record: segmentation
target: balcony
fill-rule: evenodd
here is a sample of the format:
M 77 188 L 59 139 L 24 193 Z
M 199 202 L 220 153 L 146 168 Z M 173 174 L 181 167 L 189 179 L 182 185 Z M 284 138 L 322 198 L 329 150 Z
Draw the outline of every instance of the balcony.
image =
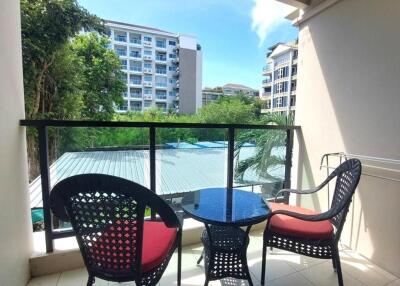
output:
M 117 35 L 114 37 L 114 41 L 126 43 L 127 41 L 127 37 L 123 35 Z
M 271 86 L 272 82 L 272 79 L 264 79 L 262 82 L 262 86 L 264 87 L 269 86 Z
M 142 85 L 142 81 L 140 80 L 131 80 L 130 79 L 129 84 L 135 87 L 141 87 Z
M 139 46 L 142 44 L 141 40 L 138 38 L 131 38 L 130 40 L 130 44 L 134 45 Z
M 153 99 L 153 95 L 149 94 L 145 94 L 143 98 L 146 100 L 152 100 Z
M 144 81 L 143 84 L 144 87 L 152 87 L 153 85 L 154 84 L 150 81 Z
M 143 41 L 143 46 L 150 47 L 152 46 L 152 42 L 148 41 Z
M 138 66 L 130 66 L 130 70 L 132 73 L 136 73 L 141 74 L 142 72 L 142 68 Z
M 342 150 L 355 153 L 364 163 L 362 177 L 349 213 L 340 244 L 340 249 L 345 285 L 366 286 L 400 286 L 398 223 L 399 181 L 398 131 L 399 114 L 398 79 L 398 52 L 396 39 L 398 14 L 396 3 L 384 5 L 378 1 L 340 1 L 336 4 L 324 1 L 293 0 L 300 8 L 309 5 L 299 17 L 300 25 L 299 41 L 302 48 L 300 78 L 310 84 L 300 84 L 296 114 L 301 114 L 296 119 L 302 130 L 290 138 L 298 139 L 293 155 L 293 183 L 289 184 L 290 175 L 279 182 L 281 186 L 297 188 L 312 187 L 326 178 L 327 172 L 334 164 L 331 160 L 322 161 L 324 169 L 320 170 L 320 158 L 325 152 Z M 2 106 L 7 106 L 7 112 L 2 112 L 1 141 L 2 159 L 0 176 L 3 186 L 0 206 L 4 215 L 0 220 L 2 231 L 0 249 L 3 256 L 0 278 L 1 285 L 26 285 L 31 274 L 30 286 L 43 285 L 86 285 L 87 273 L 82 267 L 83 263 L 70 229 L 60 229 L 58 225 L 53 225 L 48 203 L 49 190 L 65 171 L 72 172 L 92 168 L 95 152 L 143 152 L 134 157 L 124 156 L 117 162 L 123 164 L 125 158 L 134 158 L 126 165 L 130 168 L 139 161 L 141 182 L 173 203 L 179 204 L 179 199 L 160 192 L 175 187 L 161 187 L 163 173 L 176 169 L 186 155 L 199 155 L 196 159 L 205 160 L 207 168 L 198 168 L 199 160 L 189 160 L 191 168 L 179 169 L 183 173 L 172 174 L 170 183 L 180 185 L 194 183 L 187 189 L 202 187 L 199 182 L 183 181 L 188 173 L 208 174 L 216 165 L 221 174 L 215 181 L 224 186 L 229 182 L 236 163 L 230 154 L 234 153 L 235 139 L 247 125 L 182 125 L 159 123 L 150 126 L 148 122 L 132 123 L 76 121 L 67 126 L 61 121 L 43 123 L 23 121 L 19 127 L 15 122 L 24 116 L 24 99 L 21 68 L 14 59 L 21 63 L 21 42 L 8 35 L 20 35 L 20 13 L 17 1 L 5 0 L 4 13 L 7 17 L 0 17 L 5 32 L 0 33 L 1 42 L 10 46 L 0 58 L 2 73 L 0 96 Z M 66 159 L 75 159 L 71 165 L 49 161 L 47 150 L 54 151 L 46 135 L 59 129 L 76 128 L 83 131 L 104 128 L 109 132 L 123 128 L 142 129 L 140 146 L 123 146 L 125 150 L 106 150 L 80 149 L 58 154 Z M 303 286 L 338 285 L 331 261 L 313 259 L 274 249 L 268 250 L 266 285 Z M 45 207 L 45 233 L 35 233 L 32 241 L 27 195 L 27 163 L 25 137 L 25 126 L 38 132 L 42 176 L 35 182 L 40 186 L 37 198 L 42 200 Z M 215 148 L 209 158 L 201 148 L 181 150 L 172 148 L 171 156 L 165 156 L 165 142 L 158 142 L 159 128 L 175 128 L 179 126 L 186 129 L 205 130 L 204 134 L 210 135 L 210 130 L 223 128 L 219 138 L 207 138 L 210 143 L 231 142 L 220 152 Z M 204 267 L 195 265 L 202 249 L 198 240 L 203 227 L 185 219 L 182 285 L 204 285 Z M 260 285 L 262 225 L 251 232 L 248 256 L 250 271 L 255 285 Z M 291 203 L 324 212 L 329 205 L 332 193 L 332 184 L 324 196 L 310 195 L 306 198 L 290 197 Z M 176 256 L 174 255 L 160 285 L 176 285 Z M 228 278 L 209 285 L 243 285 L 242 281 Z M 98 279 L 95 285 L 119 285 Z M 98 160 L 105 164 L 110 157 L 98 156 Z M 374 41 L 366 31 L 374 31 L 377 37 Z M 119 164 L 115 165 L 107 170 L 119 170 Z M 348 76 L 358 74 L 361 69 L 363 77 Z M 291 130 L 283 129 L 283 134 L 291 134 Z M 279 129 L 270 128 L 267 132 L 275 132 Z M 349 35 L 357 35 L 350 42 Z M 98 147 L 96 140 L 92 140 L 94 147 Z M 29 248 L 34 243 L 34 254 Z M 337 42 L 342 49 L 335 49 Z M 381 67 L 379 73 L 373 67 Z M 97 132 L 86 132 L 91 136 Z
M 167 60 L 166 56 L 161 56 L 157 55 L 155 60 L 158 62 L 166 62 Z
M 131 58 L 141 59 L 141 54 L 137 52 L 133 52 L 131 51 L 129 55 L 130 55 Z

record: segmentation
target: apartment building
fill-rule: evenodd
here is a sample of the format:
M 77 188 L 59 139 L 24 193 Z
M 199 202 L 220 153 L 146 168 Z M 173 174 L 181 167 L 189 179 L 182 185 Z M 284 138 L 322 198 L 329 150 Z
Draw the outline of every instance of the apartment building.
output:
M 278 43 L 269 48 L 269 50 L 266 56 L 267 60 L 267 64 L 263 69 L 263 75 L 265 78 L 262 82 L 262 88 L 260 93 L 260 97 L 265 103 L 262 112 L 278 112 L 284 115 L 295 115 L 296 103 L 297 71 L 298 46 L 296 41 L 286 43 Z
M 201 48 L 197 41 L 196 37 L 169 32 L 153 28 L 106 20 L 105 22 L 111 41 L 111 48 L 119 55 L 125 76 L 126 88 L 123 95 L 124 99 L 124 105 L 118 112 L 135 111 L 142 111 L 155 107 L 163 110 L 186 114 L 195 113 L 202 103 L 201 91 L 202 83 L 202 55 Z
M 232 83 L 227 83 L 229 84 L 225 84 L 222 88 L 224 95 L 232 95 L 243 94 L 251 96 L 258 96 L 259 94 L 260 93 L 256 90 L 244 85 Z
M 204 106 L 208 104 L 216 101 L 222 97 L 224 95 L 222 89 L 205 87 L 202 91 L 202 105 Z

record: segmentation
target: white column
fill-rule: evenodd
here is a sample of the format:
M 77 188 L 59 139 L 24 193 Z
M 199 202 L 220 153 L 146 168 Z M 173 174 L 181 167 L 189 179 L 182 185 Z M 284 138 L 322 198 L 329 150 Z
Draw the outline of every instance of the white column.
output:
M 20 12 L 19 1 L 13 0 L 1 0 L 0 5 L 0 105 L 0 193 L 0 281 L 0 285 L 21 286 L 26 284 L 30 276 L 29 265 L 28 261 L 31 254 L 32 235 L 31 231 L 29 202 L 27 189 L 28 181 L 25 128 L 19 127 L 19 120 L 24 118 L 24 106 L 22 60 L 21 43 Z

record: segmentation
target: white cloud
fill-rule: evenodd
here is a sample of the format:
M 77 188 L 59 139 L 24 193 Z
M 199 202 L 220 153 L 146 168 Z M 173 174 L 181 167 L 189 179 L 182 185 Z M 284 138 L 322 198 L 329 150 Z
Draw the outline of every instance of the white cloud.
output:
M 256 32 L 259 38 L 259 45 L 261 46 L 264 42 L 268 34 L 275 29 L 281 24 L 285 21 L 287 21 L 283 18 L 295 9 L 288 5 L 282 3 L 275 0 L 254 0 L 254 4 L 251 15 L 252 17 L 252 30 Z

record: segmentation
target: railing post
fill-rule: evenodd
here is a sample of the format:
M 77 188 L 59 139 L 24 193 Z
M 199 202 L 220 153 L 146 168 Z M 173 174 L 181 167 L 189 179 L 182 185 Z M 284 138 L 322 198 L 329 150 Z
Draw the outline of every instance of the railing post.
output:
M 293 129 L 287 129 L 286 132 L 286 146 L 285 167 L 285 175 L 284 188 L 291 188 L 291 172 L 292 164 L 293 144 L 293 140 L 294 134 Z M 285 191 L 284 198 L 284 202 L 287 203 L 289 202 L 289 193 Z
M 233 188 L 234 168 L 234 147 L 235 135 L 235 131 L 234 127 L 229 127 L 228 130 L 228 161 L 227 180 L 227 186 L 228 190 Z
M 150 145 L 149 149 L 150 153 L 150 190 L 152 190 L 155 194 L 156 192 L 156 131 L 154 126 L 151 126 L 149 131 L 150 133 Z M 151 212 L 151 216 L 152 220 L 154 220 L 156 215 L 152 208 Z
M 53 230 L 51 213 L 50 206 L 50 184 L 49 173 L 48 150 L 48 135 L 46 126 L 38 127 L 39 151 L 40 171 L 41 177 L 42 197 L 44 217 L 45 238 L 46 246 L 46 252 L 48 253 L 53 252 L 54 245 L 53 247 L 52 230 Z

